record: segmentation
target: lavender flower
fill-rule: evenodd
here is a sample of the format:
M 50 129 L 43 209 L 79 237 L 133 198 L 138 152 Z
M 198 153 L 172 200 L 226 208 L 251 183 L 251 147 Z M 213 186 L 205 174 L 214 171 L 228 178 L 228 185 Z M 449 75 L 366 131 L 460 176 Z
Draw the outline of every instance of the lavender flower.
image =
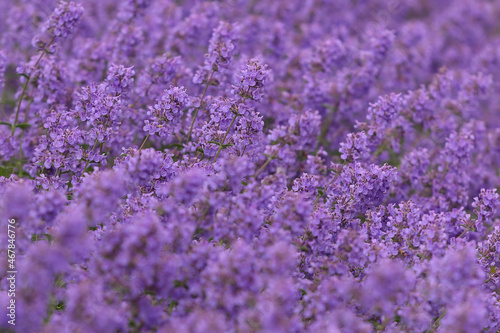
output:
M 238 77 L 238 80 L 236 84 L 232 86 L 232 93 L 244 99 L 248 98 L 252 100 L 259 101 L 262 99 L 263 95 L 262 89 L 270 78 L 271 72 L 267 69 L 267 65 L 261 65 L 257 59 L 250 59 L 246 66 L 241 72 Z
M 355 161 L 362 160 L 366 159 L 369 155 L 369 150 L 368 148 L 369 144 L 367 135 L 363 131 L 358 133 L 349 133 L 345 143 L 341 143 L 339 151 L 342 155 L 341 154 L 341 158 L 345 160 Z
M 157 99 L 156 104 L 148 109 L 148 114 L 151 118 L 145 121 L 145 125 L 143 129 L 149 134 L 154 134 L 158 133 L 161 137 L 166 137 L 170 134 L 175 131 L 176 126 L 179 122 L 183 114 L 183 109 L 186 105 L 189 99 L 184 87 L 174 87 L 172 86 L 166 90 L 159 100 Z
M 66 38 L 70 34 L 71 34 L 83 13 L 83 7 L 79 4 L 72 2 L 60 1 L 58 5 L 54 11 L 51 15 L 49 19 L 44 25 L 44 30 L 49 32 L 58 37 Z
M 235 50 L 235 46 L 234 44 L 238 37 L 239 30 L 237 26 L 231 25 L 230 23 L 221 21 L 218 26 L 214 30 L 209 45 L 208 52 L 205 56 L 204 65 L 198 69 L 193 79 L 193 82 L 199 84 L 205 83 L 210 84 L 210 73 L 217 72 L 223 72 L 227 69 Z
M 5 85 L 5 75 L 7 64 L 6 65 L 7 59 L 4 52 L 2 52 L 4 51 L 0 52 L 0 93 L 2 93 Z
M 0 306 L 5 308 L 11 303 L 9 271 L 16 270 L 16 327 L 6 315 L 0 322 L 0 331 L 55 332 L 500 332 L 500 196 L 500 96 L 494 85 L 500 78 L 499 1 L 429 1 L 349 1 L 161 1 L 139 0 L 109 1 L 85 0 L 85 10 L 74 2 L 53 2 L 55 10 L 42 1 L 2 0 L 0 4 L 0 219 L 10 230 L 0 234 Z

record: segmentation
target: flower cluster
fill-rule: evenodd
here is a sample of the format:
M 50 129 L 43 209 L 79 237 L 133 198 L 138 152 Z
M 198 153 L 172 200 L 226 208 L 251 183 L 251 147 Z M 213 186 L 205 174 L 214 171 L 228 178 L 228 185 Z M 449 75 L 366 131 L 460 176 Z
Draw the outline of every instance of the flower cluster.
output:
M 500 95 L 496 89 L 500 76 L 500 2 L 485 0 L 427 1 L 239 1 L 86 0 L 80 3 L 58 0 L 1 0 L 0 5 L 0 230 L 0 303 L 4 310 L 12 301 L 8 276 L 12 245 L 5 223 L 15 219 L 16 326 L 7 315 L 0 316 L 0 332 L 178 332 L 183 333 L 232 332 L 500 332 Z
M 69 2 L 61 1 L 51 15 L 49 19 L 45 22 L 44 30 L 51 32 L 54 36 L 59 37 L 66 38 L 74 29 L 76 25 L 83 13 L 83 9 L 82 5 L 73 2 Z
M 183 109 L 186 105 L 189 99 L 185 89 L 182 87 L 175 87 L 171 86 L 169 89 L 165 90 L 164 94 L 157 100 L 155 105 L 149 108 L 148 113 L 151 119 L 145 121 L 144 131 L 150 134 L 154 134 L 159 133 L 160 136 L 164 137 L 175 131 L 177 122 L 179 122 L 183 114 Z
M 212 80 L 213 74 L 216 72 L 223 73 L 228 67 L 235 52 L 235 43 L 238 37 L 238 27 L 227 22 L 221 21 L 216 29 L 215 28 L 209 43 L 208 53 L 205 54 L 205 58 L 204 65 L 198 69 L 193 78 L 194 83 L 216 84 L 216 80 Z

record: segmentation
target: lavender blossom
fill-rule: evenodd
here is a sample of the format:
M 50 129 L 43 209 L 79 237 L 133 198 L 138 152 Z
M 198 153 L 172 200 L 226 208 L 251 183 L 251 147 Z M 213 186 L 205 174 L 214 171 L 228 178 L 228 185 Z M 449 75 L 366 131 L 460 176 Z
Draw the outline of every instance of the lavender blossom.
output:
M 16 326 L 4 313 L 0 331 L 39 332 L 293 332 L 500 332 L 500 196 L 500 96 L 495 85 L 500 79 L 499 1 L 424 1 L 262 1 L 226 0 L 216 1 L 86 0 L 84 6 L 70 1 L 1 0 L 0 11 L 0 230 L 0 306 L 6 309 L 15 298 Z M 15 297 L 12 293 L 12 274 L 16 274 Z
M 70 34 L 71 34 L 83 13 L 83 7 L 79 4 L 72 2 L 60 1 L 58 5 L 44 26 L 44 30 L 49 32 L 58 37 L 66 38 Z
M 175 87 L 171 86 L 169 89 L 165 90 L 164 94 L 157 100 L 155 105 L 149 108 L 148 113 L 150 119 L 145 121 L 144 131 L 150 134 L 157 134 L 163 137 L 166 137 L 170 134 L 175 131 L 176 126 L 179 122 L 183 114 L 183 109 L 186 105 L 189 99 L 184 87 Z

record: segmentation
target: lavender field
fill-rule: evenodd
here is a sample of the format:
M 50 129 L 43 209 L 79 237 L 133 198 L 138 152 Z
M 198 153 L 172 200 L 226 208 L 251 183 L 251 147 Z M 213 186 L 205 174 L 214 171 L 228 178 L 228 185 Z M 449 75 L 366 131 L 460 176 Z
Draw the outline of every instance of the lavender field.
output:
M 500 0 L 80 0 L 73 2 L 49 0 L 0 0 L 0 310 L 0 332 L 39 333 L 249 333 L 500 332 L 500 124 Z

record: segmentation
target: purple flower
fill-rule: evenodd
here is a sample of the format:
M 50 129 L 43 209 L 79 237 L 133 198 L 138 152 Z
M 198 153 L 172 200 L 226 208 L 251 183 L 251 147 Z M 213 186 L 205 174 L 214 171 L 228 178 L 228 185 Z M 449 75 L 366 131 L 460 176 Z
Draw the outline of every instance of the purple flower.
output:
M 148 115 L 151 119 L 145 120 L 143 130 L 149 134 L 157 134 L 161 137 L 166 138 L 173 133 L 179 132 L 177 127 L 183 114 L 184 108 L 188 102 L 189 98 L 184 87 L 175 87 L 171 86 L 169 89 L 165 90 L 164 94 L 157 100 L 155 105 L 149 108 Z
M 227 22 L 221 21 L 217 27 L 213 31 L 213 33 L 209 43 L 208 52 L 205 56 L 204 65 L 197 70 L 193 78 L 193 82 L 196 84 L 211 84 L 210 79 L 214 72 L 219 72 L 224 73 L 227 69 L 235 52 L 235 43 L 238 38 L 239 32 L 239 26 L 231 24 Z
M 342 154 L 341 157 L 344 160 L 357 161 L 361 160 L 362 161 L 366 159 L 369 155 L 369 151 L 368 147 L 369 145 L 368 138 L 364 131 L 357 133 L 349 133 L 345 143 L 341 143 L 339 151 Z
M 69 1 L 1 0 L 0 9 L 0 231 L 0 307 L 10 305 L 11 270 L 16 271 L 16 330 L 24 332 L 375 332 L 500 332 L 500 195 L 500 95 L 495 87 L 500 78 L 499 1 L 446 1 L 217 1 L 85 0 L 85 7 Z M 9 317 L 3 315 L 0 331 L 10 331 Z
M 239 75 L 236 83 L 232 87 L 232 93 L 244 99 L 248 98 L 252 100 L 259 101 L 263 98 L 263 89 L 268 81 L 270 80 L 271 72 L 267 69 L 267 65 L 261 65 L 257 59 L 250 59 L 245 68 L 243 68 Z
M 48 20 L 44 25 L 44 30 L 54 34 L 54 36 L 59 37 L 66 38 L 70 34 L 71 34 L 83 13 L 83 7 L 79 4 L 72 2 L 60 1 L 58 5 Z

